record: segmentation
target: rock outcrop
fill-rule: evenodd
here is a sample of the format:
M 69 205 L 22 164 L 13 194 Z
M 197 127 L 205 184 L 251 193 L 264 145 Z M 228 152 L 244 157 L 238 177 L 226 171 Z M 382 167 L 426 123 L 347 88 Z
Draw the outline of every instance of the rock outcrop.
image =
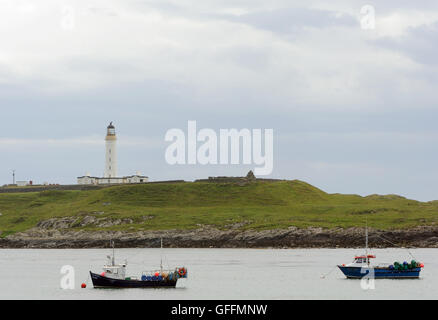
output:
M 42 222 L 35 228 L 0 239 L 0 247 L 5 248 L 99 248 L 108 247 L 110 239 L 116 240 L 118 247 L 159 247 L 161 238 L 167 247 L 189 248 L 193 247 L 206 248 L 210 247 L 225 248 L 309 248 L 362 247 L 364 243 L 364 232 L 363 228 L 333 229 L 313 228 L 301 229 L 294 227 L 272 230 L 242 230 L 238 227 L 229 226 L 226 230 L 221 230 L 208 226 L 201 226 L 197 229 L 189 230 L 141 231 L 130 232 L 112 231 L 88 231 L 71 229 L 67 228 L 78 222 L 65 218 L 63 220 Z M 376 230 L 369 230 L 369 241 L 371 247 L 392 247 L 396 246 L 415 247 L 438 247 L 438 227 L 418 227 L 413 229 L 384 231 Z M 93 220 L 88 218 L 88 223 L 96 225 L 98 217 Z M 123 220 L 110 222 L 115 224 L 123 222 Z

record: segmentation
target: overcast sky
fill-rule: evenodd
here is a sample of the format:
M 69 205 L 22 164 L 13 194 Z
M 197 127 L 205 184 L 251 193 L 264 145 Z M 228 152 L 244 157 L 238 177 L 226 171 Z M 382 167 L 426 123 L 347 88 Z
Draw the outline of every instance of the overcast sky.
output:
M 104 134 L 109 121 L 114 121 L 119 139 L 119 175 L 127 175 L 139 171 L 155 180 L 204 178 L 211 175 L 243 175 L 254 166 L 232 166 L 168 165 L 164 159 L 166 130 L 173 128 L 187 129 L 187 120 L 196 120 L 199 128 L 270 128 L 274 129 L 274 169 L 271 177 L 304 180 L 330 193 L 381 194 L 397 194 L 424 201 L 438 199 L 437 141 L 438 137 L 438 1 L 346 1 L 172 0 L 168 1 L 112 0 L 95 1 L 1 0 L 0 6 L 0 184 L 12 183 L 11 169 L 17 169 L 17 180 L 57 183 L 76 183 L 76 177 L 88 173 L 99 176 L 104 170 Z M 376 22 L 373 30 L 361 28 L 361 8 L 365 5 L 374 5 Z

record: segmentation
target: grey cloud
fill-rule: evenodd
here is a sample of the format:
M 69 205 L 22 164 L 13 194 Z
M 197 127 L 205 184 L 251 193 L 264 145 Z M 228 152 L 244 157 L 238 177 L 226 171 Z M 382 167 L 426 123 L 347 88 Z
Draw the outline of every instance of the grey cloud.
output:
M 416 11 L 420 10 L 425 11 L 430 11 L 438 9 L 438 4 L 436 0 L 422 0 L 420 5 L 420 2 L 409 0 L 396 0 L 374 1 L 367 1 L 357 0 L 355 6 L 359 8 L 364 5 L 370 5 L 374 6 L 376 10 L 376 14 L 388 14 L 401 9 L 405 10 Z M 346 2 L 351 3 L 351 0 L 346 0 Z
M 91 14 L 98 15 L 110 16 L 115 17 L 113 16 L 118 16 L 118 14 L 115 10 L 111 8 L 101 7 L 88 7 L 86 10 L 86 12 Z
M 268 10 L 260 8 L 242 15 L 222 14 L 217 13 L 207 10 L 197 10 L 192 7 L 179 5 L 169 2 L 162 2 L 153 6 L 160 9 L 164 13 L 168 13 L 203 20 L 216 19 L 247 24 L 257 28 L 271 31 L 277 33 L 293 33 L 307 27 L 318 28 L 322 28 L 336 26 L 359 26 L 357 17 L 341 12 L 308 8 L 300 7 L 288 7 L 286 3 L 280 3 L 276 4 L 275 9 Z M 151 5 L 148 1 L 144 3 L 139 3 L 139 7 L 145 10 Z M 248 2 L 242 1 L 239 5 L 243 8 L 248 7 Z M 257 9 L 257 4 L 253 6 Z M 232 4 L 238 6 L 238 4 L 234 3 Z
M 356 18 L 348 14 L 331 11 L 305 8 L 283 8 L 267 11 L 260 11 L 237 16 L 230 16 L 227 18 L 231 21 L 243 23 L 262 29 L 277 33 L 287 34 L 299 31 L 306 27 L 317 28 L 323 28 L 337 26 L 351 26 L 358 25 L 358 22 Z
M 438 21 L 430 25 L 422 25 L 418 27 L 412 27 L 407 30 L 407 34 L 400 37 L 387 37 L 375 41 L 374 44 L 393 50 L 398 51 L 408 56 L 412 59 L 421 64 L 428 65 L 432 65 L 436 66 L 438 62 Z

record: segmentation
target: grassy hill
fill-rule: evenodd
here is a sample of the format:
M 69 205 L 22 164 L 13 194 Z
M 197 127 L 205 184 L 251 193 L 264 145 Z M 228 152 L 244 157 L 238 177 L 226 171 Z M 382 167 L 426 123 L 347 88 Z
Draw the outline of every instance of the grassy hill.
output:
M 2 237 L 19 231 L 23 231 L 35 226 L 40 221 L 55 217 L 64 217 L 79 216 L 79 221 L 88 215 L 97 215 L 109 218 L 131 219 L 134 223 L 110 226 L 106 228 L 113 230 L 153 230 L 197 228 L 201 225 L 212 225 L 222 229 L 241 222 L 240 229 L 265 229 L 284 228 L 289 226 L 306 227 L 312 226 L 329 228 L 363 226 L 366 219 L 371 227 L 382 229 L 408 228 L 420 225 L 433 225 L 438 223 L 438 201 L 420 202 L 393 195 L 374 195 L 363 197 L 356 195 L 329 194 L 302 181 L 295 181 L 255 182 L 245 184 L 194 182 L 115 186 L 95 190 L 51 191 L 0 194 L 0 229 Z M 80 228 L 78 223 L 75 229 L 102 230 L 106 227 L 87 226 Z

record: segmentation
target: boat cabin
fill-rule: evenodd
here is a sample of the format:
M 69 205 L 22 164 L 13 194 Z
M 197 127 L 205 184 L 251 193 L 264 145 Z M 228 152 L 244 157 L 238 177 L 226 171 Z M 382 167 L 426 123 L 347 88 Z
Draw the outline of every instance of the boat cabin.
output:
M 125 263 L 121 264 L 116 264 L 115 261 L 114 252 L 112 256 L 108 255 L 107 257 L 108 261 L 106 265 L 103 266 L 103 271 L 101 275 L 109 278 L 116 279 L 120 279 L 124 280 L 125 278 L 127 262 L 125 259 Z
M 126 264 L 122 264 L 124 265 L 105 265 L 103 268 L 103 275 L 106 277 L 116 279 L 120 279 L 124 280 L 125 279 L 126 269 Z
M 376 258 L 376 256 L 374 255 L 364 255 L 360 256 L 356 256 L 354 259 L 353 264 L 365 264 L 369 265 L 370 263 L 370 259 L 372 258 Z

